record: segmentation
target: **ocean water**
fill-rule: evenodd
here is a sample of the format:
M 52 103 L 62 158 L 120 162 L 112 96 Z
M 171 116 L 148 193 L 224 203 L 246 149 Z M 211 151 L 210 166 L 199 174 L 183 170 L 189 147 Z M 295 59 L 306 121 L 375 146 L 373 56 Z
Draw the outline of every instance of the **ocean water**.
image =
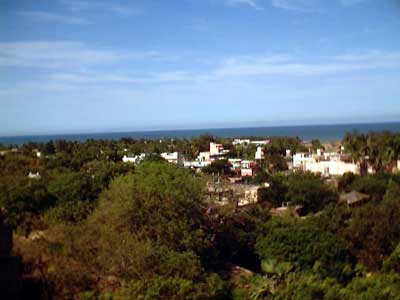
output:
M 351 132 L 355 131 L 362 133 L 385 131 L 400 132 L 400 122 L 393 122 L 389 123 L 374 123 L 352 124 L 326 125 L 279 126 L 273 127 L 256 127 L 234 128 L 199 129 L 146 131 L 95 133 L 69 134 L 13 136 L 0 137 L 0 144 L 7 145 L 19 145 L 30 142 L 46 142 L 52 140 L 61 140 L 59 139 L 78 141 L 82 142 L 88 139 L 93 139 L 116 140 L 123 138 L 129 138 L 138 139 L 142 138 L 149 139 L 176 138 L 192 138 L 204 134 L 210 134 L 217 137 L 232 137 L 259 136 L 271 137 L 276 136 L 284 136 L 299 137 L 304 140 L 319 139 L 322 141 L 341 140 L 347 132 Z

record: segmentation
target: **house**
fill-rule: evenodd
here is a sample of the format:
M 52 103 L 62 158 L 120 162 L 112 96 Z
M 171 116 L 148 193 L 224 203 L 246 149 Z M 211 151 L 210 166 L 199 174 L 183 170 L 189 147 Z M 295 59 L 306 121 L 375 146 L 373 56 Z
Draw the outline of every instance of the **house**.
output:
M 393 169 L 393 172 L 400 172 L 400 160 L 398 160 L 396 165 Z
M 259 146 L 259 148 L 258 146 L 255 154 L 255 159 L 258 160 L 263 160 L 264 158 L 264 153 L 263 148 Z
M 239 201 L 238 206 L 248 205 L 249 204 L 256 203 L 258 200 L 258 186 L 257 186 L 252 185 L 245 189 L 243 198 L 239 198 Z
M 315 153 L 297 153 L 293 155 L 293 170 L 299 170 L 308 171 L 314 173 L 319 173 L 323 176 L 329 177 L 330 176 L 341 176 L 346 173 L 350 173 L 359 174 L 361 173 L 360 165 L 351 161 L 349 154 L 329 153 L 324 153 L 322 149 L 317 149 Z
M 360 174 L 360 165 L 353 163 L 349 163 L 344 161 L 330 160 L 325 161 L 321 161 L 307 162 L 306 161 L 304 169 L 305 171 L 309 171 L 313 173 L 321 173 L 322 176 L 341 176 L 346 173 Z
M 233 170 L 237 170 L 241 168 L 241 165 L 242 159 L 238 158 L 231 158 L 227 160 L 229 161 L 228 162 L 232 165 L 231 169 Z
M 255 140 L 257 141 L 252 141 L 249 143 L 259 146 L 264 146 L 268 144 L 269 144 L 270 140 L 257 140 L 259 141 Z
M 130 157 L 126 155 L 123 156 L 122 161 L 125 163 L 132 163 L 137 164 L 144 160 L 146 156 L 146 154 L 144 153 L 139 154 L 141 155 L 136 155 L 132 157 Z
M 211 142 L 209 147 L 210 151 L 210 156 L 215 156 L 222 155 L 224 150 L 223 145 L 221 144 L 219 144 Z
M 350 207 L 355 207 L 360 205 L 370 200 L 370 196 L 366 194 L 361 193 L 356 191 L 352 191 L 352 192 L 340 195 L 340 201 L 343 202 L 348 203 L 346 204 Z
M 211 159 L 210 152 L 200 152 L 197 158 L 197 161 L 203 162 L 207 162 L 211 161 Z
M 211 161 L 184 161 L 183 165 L 185 168 L 198 169 L 205 167 L 211 164 Z
M 241 168 L 241 177 L 252 177 L 253 175 L 253 170 L 250 168 Z
M 302 205 L 296 205 L 294 206 L 290 204 L 292 203 L 287 202 L 283 202 L 281 206 L 280 207 L 272 208 L 270 209 L 270 213 L 273 215 L 279 215 L 277 216 L 288 214 L 288 213 L 294 216 L 297 216 L 297 218 L 300 214 L 300 212 L 303 207 Z
M 255 162 L 250 160 L 242 160 L 241 163 L 241 175 L 242 177 L 251 176 L 249 177 L 253 176 L 253 169 L 252 169 L 255 164 Z
M 246 145 L 250 144 L 250 139 L 234 139 L 232 143 L 232 144 L 236 146 L 237 145 Z
M 304 152 L 301 152 L 294 154 L 292 158 L 293 160 L 293 169 L 297 169 L 304 170 L 305 164 L 307 163 L 314 162 L 316 161 L 314 157 L 309 153 Z
M 249 169 L 253 167 L 255 164 L 255 162 L 251 160 L 242 160 L 241 163 L 241 168 L 245 169 Z
M 183 167 L 184 165 L 184 159 L 183 155 L 179 152 L 175 152 L 171 153 L 164 152 L 163 154 L 162 152 L 160 156 L 170 163 L 176 164 L 179 167 Z
M 225 155 L 230 152 L 229 151 L 224 149 L 222 144 L 219 144 L 211 142 L 209 146 L 209 151 L 205 152 L 200 152 L 197 158 L 197 161 L 204 162 L 211 162 L 220 159 L 224 159 Z
M 231 190 L 233 195 L 236 195 L 238 202 L 238 206 L 243 206 L 251 204 L 257 203 L 258 199 L 258 191 L 259 187 L 258 185 L 238 184 L 231 184 L 230 187 Z
M 8 150 L 4 150 L 0 151 L 0 156 L 4 156 L 10 151 Z
M 40 179 L 41 177 L 39 173 L 40 172 L 33 173 L 30 171 L 28 175 L 28 178 L 33 179 Z
M 32 151 L 36 156 L 36 157 L 40 158 L 41 156 L 41 152 L 37 149 L 33 149 Z

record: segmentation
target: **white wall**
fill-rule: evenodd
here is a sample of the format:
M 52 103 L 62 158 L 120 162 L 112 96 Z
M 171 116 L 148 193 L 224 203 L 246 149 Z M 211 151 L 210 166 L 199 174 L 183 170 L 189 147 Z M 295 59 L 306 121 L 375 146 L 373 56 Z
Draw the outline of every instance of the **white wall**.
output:
M 360 167 L 356 164 L 352 163 L 348 163 L 341 161 L 323 161 L 319 162 L 307 162 L 305 165 L 305 171 L 309 171 L 313 173 L 320 173 L 323 175 L 327 176 L 331 175 L 342 176 L 343 174 L 348 172 L 356 174 L 360 174 Z

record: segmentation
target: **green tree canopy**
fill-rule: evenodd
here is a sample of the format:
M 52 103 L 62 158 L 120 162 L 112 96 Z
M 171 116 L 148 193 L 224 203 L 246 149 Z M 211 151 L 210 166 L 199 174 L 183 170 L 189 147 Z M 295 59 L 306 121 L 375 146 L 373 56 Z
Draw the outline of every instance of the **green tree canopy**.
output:
M 338 198 L 337 193 L 324 183 L 320 177 L 309 172 L 305 173 L 300 172 L 296 172 L 289 176 L 288 187 L 288 192 L 287 196 L 288 200 L 294 204 L 302 206 L 301 212 L 306 214 L 310 212 L 316 212 L 322 209 L 328 204 L 337 202 Z

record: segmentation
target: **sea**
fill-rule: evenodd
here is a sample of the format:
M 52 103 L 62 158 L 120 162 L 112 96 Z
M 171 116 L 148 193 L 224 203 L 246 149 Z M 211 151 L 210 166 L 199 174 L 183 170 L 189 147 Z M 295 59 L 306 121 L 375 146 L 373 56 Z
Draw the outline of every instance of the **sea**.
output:
M 197 129 L 167 130 L 147 131 L 117 132 L 92 133 L 70 134 L 34 135 L 8 136 L 0 137 L 0 144 L 7 145 L 19 145 L 30 142 L 47 142 L 51 140 L 66 140 L 83 142 L 89 139 L 100 140 L 118 140 L 122 138 L 145 139 L 167 139 L 171 138 L 180 139 L 186 138 L 188 139 L 205 134 L 209 134 L 216 137 L 228 138 L 251 137 L 274 137 L 279 136 L 294 137 L 298 137 L 305 141 L 309 141 L 313 139 L 318 139 L 322 141 L 330 141 L 341 140 L 347 132 L 355 132 L 362 133 L 388 131 L 395 132 L 400 132 L 400 122 L 389 122 L 387 123 L 371 123 L 349 124 L 321 125 L 283 126 L 257 127 L 231 128 Z

